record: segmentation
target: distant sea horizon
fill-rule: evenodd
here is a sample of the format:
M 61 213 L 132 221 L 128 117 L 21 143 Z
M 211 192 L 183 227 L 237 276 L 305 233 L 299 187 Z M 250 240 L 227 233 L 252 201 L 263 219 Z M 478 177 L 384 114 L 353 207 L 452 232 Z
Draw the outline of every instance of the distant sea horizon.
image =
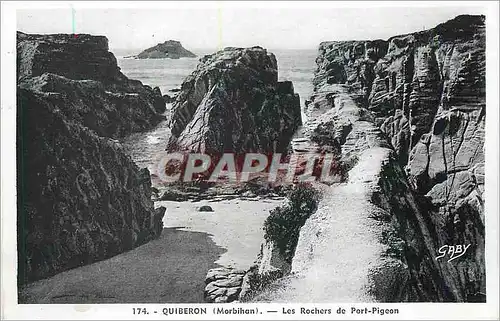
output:
M 184 47 L 188 50 L 200 57 L 210 54 L 214 53 L 225 48 L 247 48 L 255 46 L 259 46 L 265 49 L 269 52 L 273 53 L 277 52 L 298 51 L 302 51 L 309 52 L 313 51 L 317 53 L 319 45 L 315 47 L 309 48 L 269 48 L 265 46 L 260 45 L 246 46 L 232 46 L 228 45 L 221 48 L 192 48 Z M 117 57 L 124 57 L 137 55 L 143 51 L 148 48 L 117 48 L 110 46 L 109 50 Z
M 195 70 L 200 58 L 206 55 L 211 54 L 217 51 L 216 49 L 188 49 L 198 56 L 196 58 L 164 59 L 140 59 L 126 58 L 124 57 L 138 55 L 143 49 L 116 49 L 110 48 L 110 50 L 117 58 L 119 67 L 126 76 L 132 79 L 136 79 L 141 81 L 145 84 L 154 87 L 158 86 L 163 94 L 171 94 L 170 90 L 179 88 L 186 77 Z M 299 93 L 302 110 L 305 104 L 305 100 L 309 98 L 313 90 L 312 80 L 316 66 L 317 48 L 312 49 L 266 49 L 275 55 L 278 63 L 278 75 L 279 81 L 292 81 L 296 93 Z

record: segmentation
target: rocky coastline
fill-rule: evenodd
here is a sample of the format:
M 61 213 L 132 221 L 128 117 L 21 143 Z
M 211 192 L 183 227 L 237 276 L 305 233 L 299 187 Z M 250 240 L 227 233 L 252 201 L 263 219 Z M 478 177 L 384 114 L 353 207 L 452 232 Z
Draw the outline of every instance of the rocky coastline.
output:
M 342 181 L 327 187 L 315 186 L 323 193 L 317 209 L 301 228 L 292 261 L 288 263 L 275 242 L 265 240 L 254 267 L 248 270 L 239 284 L 239 296 L 222 294 L 209 300 L 267 302 L 434 302 L 484 302 L 486 297 L 484 253 L 484 193 L 485 55 L 484 16 L 465 16 L 457 17 L 430 30 L 394 37 L 388 40 L 324 42 L 320 44 L 314 82 L 315 92 L 307 102 L 308 121 L 305 125 L 305 136 L 295 145 L 336 150 L 345 171 Z M 454 263 L 436 259 L 440 247 L 450 244 L 470 245 L 469 252 Z M 217 293 L 207 287 L 206 292 Z
M 288 149 L 292 136 L 301 124 L 300 103 L 298 94 L 294 93 L 293 85 L 290 81 L 278 82 L 277 57 L 260 47 L 250 48 L 228 48 L 202 58 L 196 70 L 184 80 L 172 108 L 172 117 L 169 123 L 172 134 L 167 150 L 177 150 L 211 154 L 220 154 L 226 151 L 238 154 L 250 152 L 284 152 Z

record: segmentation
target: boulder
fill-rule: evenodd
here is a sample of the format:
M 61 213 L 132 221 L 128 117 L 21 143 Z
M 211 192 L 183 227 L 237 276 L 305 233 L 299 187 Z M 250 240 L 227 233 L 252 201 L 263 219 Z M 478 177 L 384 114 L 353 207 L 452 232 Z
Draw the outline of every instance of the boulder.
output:
M 486 302 L 484 186 L 485 94 L 485 16 L 462 15 L 428 30 L 394 37 L 387 40 L 325 42 L 320 45 L 314 82 L 315 89 L 307 108 L 308 118 L 302 143 L 329 146 L 340 162 L 342 183 L 325 187 L 317 210 L 301 228 L 297 246 L 293 256 L 290 273 L 250 298 L 254 301 L 308 302 L 409 302 Z M 438 249 L 445 245 L 469 246 L 467 252 L 458 259 L 448 262 L 449 255 L 438 260 Z M 241 301 L 248 299 L 249 293 L 258 288 L 261 271 L 255 270 L 244 281 Z M 259 267 L 270 260 L 262 255 Z
M 154 87 L 152 91 L 153 93 L 153 106 L 156 112 L 162 114 L 160 113 L 164 113 L 166 110 L 166 102 L 163 96 L 159 87 Z
M 204 206 L 199 207 L 198 211 L 201 212 L 212 212 L 214 211 L 211 206 L 207 205 L 202 205 Z
M 169 104 L 174 102 L 175 100 L 175 96 L 173 97 L 167 94 L 165 94 L 163 95 L 163 99 L 165 103 L 165 104 Z
M 233 269 L 234 268 L 218 267 L 220 268 L 215 268 L 208 271 L 205 282 L 206 285 L 204 293 L 206 302 L 223 303 L 232 302 L 238 300 L 244 275 L 245 275 L 245 271 Z

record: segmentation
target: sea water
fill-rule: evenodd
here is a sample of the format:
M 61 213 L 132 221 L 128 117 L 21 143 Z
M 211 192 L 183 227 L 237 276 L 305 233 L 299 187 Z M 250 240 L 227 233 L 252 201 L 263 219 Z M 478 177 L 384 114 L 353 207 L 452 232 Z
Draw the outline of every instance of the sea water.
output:
M 174 94 L 171 90 L 179 89 L 185 78 L 195 70 L 200 58 L 209 53 L 208 51 L 195 51 L 197 58 L 164 59 L 145 59 L 123 58 L 134 53 L 134 51 L 117 53 L 117 60 L 122 72 L 129 78 L 139 80 L 144 84 L 154 87 L 159 87 L 162 93 L 172 96 Z M 312 93 L 313 88 L 312 81 L 315 68 L 316 50 L 269 50 L 276 55 L 278 66 L 278 75 L 279 81 L 292 81 L 295 92 L 299 94 L 301 103 L 301 109 L 304 110 L 304 102 Z M 164 151 L 170 136 L 170 131 L 166 120 L 148 132 L 136 133 L 125 138 L 122 142 L 123 146 L 139 167 L 147 167 L 154 174 L 160 155 Z M 306 119 L 304 112 L 302 112 L 303 123 Z
M 185 78 L 194 71 L 198 63 L 199 58 L 206 54 L 210 53 L 206 51 L 202 52 L 200 51 L 197 58 L 163 59 L 138 59 L 118 57 L 118 63 L 123 73 L 129 78 L 140 80 L 145 84 L 153 87 L 157 86 L 161 89 L 162 93 L 171 95 L 170 90 L 179 88 Z M 317 54 L 317 50 L 269 50 L 275 54 L 278 64 L 278 73 L 279 81 L 283 81 L 288 80 L 293 82 L 295 92 L 299 94 L 301 101 L 301 105 L 304 106 L 304 101 L 311 95 L 313 87 L 312 82 L 313 73 L 316 67 L 315 60 Z

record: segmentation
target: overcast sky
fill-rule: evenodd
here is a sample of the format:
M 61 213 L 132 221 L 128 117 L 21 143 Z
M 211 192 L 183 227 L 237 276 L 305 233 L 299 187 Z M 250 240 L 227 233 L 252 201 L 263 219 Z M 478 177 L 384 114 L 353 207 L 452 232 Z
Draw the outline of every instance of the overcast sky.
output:
M 240 47 L 258 45 L 268 48 L 315 49 L 321 41 L 338 40 L 386 39 L 392 36 L 431 28 L 460 14 L 485 14 L 484 9 L 470 7 L 391 8 L 235 8 L 221 1 L 210 8 L 199 9 L 193 8 L 132 9 L 114 8 L 102 9 L 80 8 L 76 7 L 73 12 L 71 7 L 55 9 L 18 9 L 17 14 L 17 30 L 29 33 L 74 33 L 86 33 L 108 36 L 111 49 L 127 49 L 146 48 L 169 39 L 180 40 L 186 49 L 219 48 L 229 46 L 236 46 Z

